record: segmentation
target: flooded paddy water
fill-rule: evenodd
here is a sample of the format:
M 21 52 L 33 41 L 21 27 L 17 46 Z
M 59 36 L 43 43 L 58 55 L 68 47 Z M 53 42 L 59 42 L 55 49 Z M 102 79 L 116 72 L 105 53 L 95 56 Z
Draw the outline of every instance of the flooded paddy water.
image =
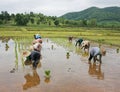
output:
M 102 57 L 103 64 L 102 62 L 101 67 L 98 62 L 95 64 L 88 64 L 88 54 L 84 53 L 80 48 L 76 47 L 75 46 L 75 40 L 71 43 L 69 43 L 67 39 L 59 38 L 53 38 L 49 39 L 47 38 L 43 38 L 42 48 L 41 52 L 42 56 L 39 64 L 36 70 L 33 70 L 31 65 L 24 65 L 25 56 L 24 58 L 23 53 L 25 51 L 29 51 L 29 47 L 32 45 L 32 41 L 33 39 L 24 38 L 20 37 L 22 38 L 11 39 L 13 38 L 1 38 L 0 41 L 0 92 L 120 92 L 120 88 L 119 90 L 120 84 L 120 53 L 119 51 L 115 52 L 117 47 L 108 46 L 104 46 L 107 51 L 106 56 Z M 50 78 L 45 78 L 45 73 L 46 69 L 50 71 Z M 91 42 L 91 47 L 94 46 L 98 46 L 98 44 L 92 43 Z

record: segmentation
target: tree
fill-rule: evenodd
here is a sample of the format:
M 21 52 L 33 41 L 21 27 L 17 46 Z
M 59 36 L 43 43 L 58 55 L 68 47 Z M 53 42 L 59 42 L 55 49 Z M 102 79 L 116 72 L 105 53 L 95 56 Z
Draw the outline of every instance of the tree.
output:
M 59 24 L 59 20 L 55 20 L 54 23 L 57 27 Z
M 30 20 L 33 25 L 35 21 L 34 22 L 34 18 L 31 18 Z
M 6 22 L 10 20 L 10 16 L 8 12 L 6 11 L 2 11 L 1 14 L 0 18 L 4 23 L 8 23 Z
M 82 26 L 87 26 L 87 21 L 88 20 L 84 19 L 82 21 Z
M 37 21 L 37 25 L 39 25 L 40 24 L 40 20 L 38 19 Z
M 49 26 L 51 26 L 51 21 L 48 22 Z
M 90 19 L 89 21 L 89 25 L 93 27 L 95 27 L 97 24 L 97 20 L 95 19 Z
M 30 12 L 30 17 L 34 17 L 34 13 L 32 12 Z
M 0 20 L 0 24 L 2 24 L 3 23 L 1 19 Z
M 26 26 L 29 21 L 29 17 L 25 15 L 21 14 L 17 14 L 15 20 L 15 21 L 17 25 L 21 25 Z

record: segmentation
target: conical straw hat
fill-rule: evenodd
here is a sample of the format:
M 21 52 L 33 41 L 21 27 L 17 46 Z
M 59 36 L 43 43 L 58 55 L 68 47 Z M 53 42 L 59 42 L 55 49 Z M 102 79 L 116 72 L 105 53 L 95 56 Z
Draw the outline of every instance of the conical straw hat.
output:
M 26 51 L 26 50 L 22 52 L 22 56 L 25 57 L 29 56 L 31 52 L 30 51 Z

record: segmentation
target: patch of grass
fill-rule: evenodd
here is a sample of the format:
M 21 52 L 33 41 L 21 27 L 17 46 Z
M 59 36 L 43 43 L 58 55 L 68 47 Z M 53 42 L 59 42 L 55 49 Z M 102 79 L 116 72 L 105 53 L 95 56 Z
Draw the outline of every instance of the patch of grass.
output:
M 90 28 L 84 28 L 80 27 L 82 28 L 76 27 L 77 28 L 68 27 L 64 28 L 60 27 L 42 27 L 38 26 L 34 27 L 29 26 L 25 27 L 14 26 L 10 27 L 12 26 L 7 27 L 3 26 L 1 27 L 0 25 L 0 36 L 3 37 L 30 37 L 32 38 L 34 34 L 39 34 L 44 38 L 66 38 L 70 36 L 72 36 L 76 38 L 82 38 L 94 41 L 101 43 L 103 43 L 115 45 L 120 46 L 120 31 L 118 30 L 111 30 L 98 28 L 94 29 Z

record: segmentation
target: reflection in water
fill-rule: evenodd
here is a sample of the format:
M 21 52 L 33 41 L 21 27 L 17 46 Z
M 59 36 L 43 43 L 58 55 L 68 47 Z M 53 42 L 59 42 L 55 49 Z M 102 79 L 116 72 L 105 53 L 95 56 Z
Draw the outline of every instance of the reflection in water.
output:
M 82 54 L 83 57 L 87 57 L 89 54 L 89 52 L 83 51 Z
M 73 46 L 72 42 L 68 42 L 67 45 L 69 47 L 71 47 L 72 44 Z
M 71 57 L 68 55 L 66 55 L 66 59 L 69 59 Z
M 15 73 L 15 68 L 14 68 L 9 72 L 11 73 Z
M 15 59 L 16 57 L 15 64 L 15 68 L 18 69 L 18 52 L 17 47 L 17 43 L 15 41 Z
M 69 59 L 70 57 L 70 55 L 68 51 L 66 54 L 66 59 Z
M 54 47 L 52 44 L 51 47 L 52 51 Z
M 9 47 L 8 43 L 10 39 L 11 38 L 6 37 L 4 38 L 0 38 L 0 41 L 1 39 L 2 43 L 6 43 L 5 46 L 5 51 L 8 51 Z
M 116 51 L 116 53 L 119 53 L 119 48 L 117 48 Z
M 75 53 L 79 55 L 81 54 L 81 49 L 78 47 L 75 48 Z
M 98 78 L 96 79 L 103 80 L 104 78 L 104 74 L 101 70 L 101 64 L 97 65 L 95 64 L 97 63 L 92 63 L 94 64 L 90 63 L 89 66 L 89 71 L 88 72 L 91 76 L 96 77 Z
M 49 41 L 47 38 L 47 43 Z
M 36 70 L 33 70 L 32 76 L 30 73 L 29 73 L 24 76 L 24 77 L 26 80 L 26 82 L 23 86 L 23 90 L 27 90 L 29 88 L 36 86 L 40 84 L 40 79 L 39 75 L 38 75 Z
M 45 70 L 44 74 L 45 72 L 45 78 L 44 82 L 49 83 L 50 81 L 51 74 L 50 76 L 51 71 L 49 70 Z
M 44 82 L 47 83 L 51 82 L 50 81 L 50 78 L 46 78 L 46 76 Z
M 6 42 L 5 46 L 5 50 L 8 51 L 9 46 L 8 45 Z
M 65 46 L 66 47 L 68 51 L 73 52 L 74 50 L 74 44 L 73 46 L 72 42 L 68 42 Z

